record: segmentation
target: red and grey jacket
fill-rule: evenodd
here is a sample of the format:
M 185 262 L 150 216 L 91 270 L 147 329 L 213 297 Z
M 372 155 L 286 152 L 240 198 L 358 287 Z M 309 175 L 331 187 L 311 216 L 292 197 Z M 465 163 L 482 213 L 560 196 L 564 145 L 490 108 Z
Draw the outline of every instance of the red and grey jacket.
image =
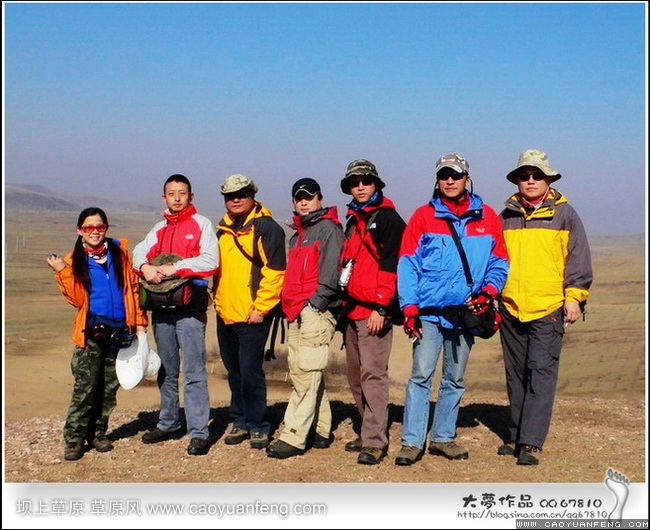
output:
M 344 240 L 342 226 L 339 220 L 336 206 L 319 209 L 304 216 L 294 215 L 291 227 L 297 232 L 290 238 L 287 266 L 281 298 L 283 312 L 289 323 L 296 320 L 304 307 L 309 303 L 321 312 L 340 305 L 340 293 L 337 283 L 338 274 L 337 268 Z
M 360 320 L 368 317 L 372 311 L 382 308 L 387 310 L 395 305 L 397 296 L 396 275 L 400 243 L 406 224 L 397 211 L 393 202 L 384 196 L 377 204 L 358 210 L 349 207 L 347 212 L 346 239 L 341 257 L 341 264 L 350 259 L 354 260 L 351 276 L 345 291 L 344 302 L 346 317 L 352 320 Z
M 217 239 L 211 221 L 198 213 L 194 205 L 191 204 L 176 215 L 171 215 L 167 209 L 163 214 L 165 219 L 155 224 L 147 235 L 144 240 L 137 244 L 133 251 L 133 266 L 141 276 L 140 268 L 161 253 L 170 253 L 180 255 L 183 259 L 174 263 L 176 274 L 180 277 L 195 277 L 208 278 L 213 276 L 217 270 L 218 256 Z

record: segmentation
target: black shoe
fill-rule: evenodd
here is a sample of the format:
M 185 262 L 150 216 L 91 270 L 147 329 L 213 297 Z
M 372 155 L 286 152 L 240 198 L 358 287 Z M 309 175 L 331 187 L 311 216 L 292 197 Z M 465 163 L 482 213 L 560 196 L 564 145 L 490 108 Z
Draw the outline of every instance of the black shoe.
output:
M 276 440 L 271 444 L 266 447 L 266 452 L 269 457 L 280 459 L 284 459 L 304 454 L 305 450 L 293 446 L 281 440 Z
M 345 451 L 350 452 L 361 452 L 362 448 L 362 440 L 360 436 L 353 441 L 346 443 L 345 447 Z
M 324 449 L 329 448 L 332 442 L 332 437 L 331 433 L 327 438 L 322 436 L 317 433 L 315 433 L 313 438 L 312 447 L 319 449 Z
M 372 447 L 363 447 L 357 459 L 357 463 L 361 464 L 370 465 L 375 465 L 379 464 L 382 459 L 386 456 L 386 452 L 384 449 Z
M 64 459 L 70 461 L 78 460 L 82 457 L 83 453 L 83 442 L 70 442 L 66 443 L 64 453 Z
M 527 445 L 522 445 L 517 461 L 517 465 L 539 465 L 539 453 L 541 453 L 542 449 L 535 446 L 525 444 Z
M 194 456 L 203 455 L 207 454 L 210 448 L 210 443 L 209 439 L 197 438 L 191 438 L 189 444 L 187 448 L 187 453 Z
M 173 439 L 179 439 L 183 437 L 184 433 L 182 429 L 178 429 L 173 431 L 168 431 L 162 430 L 156 427 L 156 428 L 152 430 L 145 433 L 142 437 L 143 443 L 148 444 L 154 444 Z
M 113 445 L 109 439 L 105 436 L 98 436 L 91 441 L 91 443 L 95 449 L 99 452 L 108 452 L 113 449 Z

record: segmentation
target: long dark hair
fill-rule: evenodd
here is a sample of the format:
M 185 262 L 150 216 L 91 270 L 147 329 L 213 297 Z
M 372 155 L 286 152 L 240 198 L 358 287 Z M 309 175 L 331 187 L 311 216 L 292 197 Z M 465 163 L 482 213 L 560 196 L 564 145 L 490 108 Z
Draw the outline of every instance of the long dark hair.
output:
M 78 281 L 83 285 L 86 291 L 90 292 L 91 284 L 87 260 L 87 254 L 83 246 L 83 241 L 81 235 L 78 235 L 72 255 L 72 266 L 73 274 Z M 124 290 L 123 266 L 122 253 L 119 246 L 112 238 L 106 237 L 107 247 L 112 256 L 113 265 L 119 287 Z M 99 215 L 108 228 L 109 224 L 106 213 L 100 207 L 90 207 L 83 210 L 79 215 L 77 222 L 77 228 L 80 228 L 87 217 L 95 215 Z

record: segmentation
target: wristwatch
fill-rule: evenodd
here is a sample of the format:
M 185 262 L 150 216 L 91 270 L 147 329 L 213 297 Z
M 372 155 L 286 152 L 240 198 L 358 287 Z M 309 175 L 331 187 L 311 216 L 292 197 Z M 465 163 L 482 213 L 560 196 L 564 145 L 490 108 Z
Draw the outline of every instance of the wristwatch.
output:
M 381 306 L 376 309 L 376 310 L 380 316 L 385 317 L 387 316 L 387 308 L 383 306 Z

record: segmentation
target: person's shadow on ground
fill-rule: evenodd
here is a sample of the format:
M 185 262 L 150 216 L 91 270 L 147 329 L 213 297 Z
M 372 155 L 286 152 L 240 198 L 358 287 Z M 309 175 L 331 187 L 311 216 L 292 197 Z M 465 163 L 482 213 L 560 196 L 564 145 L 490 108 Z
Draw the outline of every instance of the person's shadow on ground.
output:
M 506 443 L 509 433 L 508 428 L 510 411 L 508 406 L 482 403 L 473 403 L 460 408 L 457 424 L 458 427 L 471 428 L 482 424 L 493 432 Z M 108 436 L 113 441 L 138 435 L 156 427 L 159 410 L 138 412 L 137 418 L 114 429 Z M 336 430 L 343 422 L 351 420 L 354 432 L 359 433 L 361 421 L 355 404 L 335 400 L 330 402 L 332 413 L 332 431 Z M 210 413 L 209 436 L 212 443 L 216 442 L 224 436 L 230 421 L 228 406 L 211 408 Z M 287 405 L 287 401 L 280 401 L 269 405 L 267 409 L 267 417 L 271 425 L 270 432 L 271 436 L 275 436 L 283 420 Z M 395 423 L 402 423 L 403 419 L 404 409 L 403 405 L 397 405 L 390 403 L 389 408 L 388 430 Z M 429 429 L 431 424 L 436 405 L 432 402 L 429 418 Z M 185 424 L 184 408 L 181 408 L 181 421 Z

